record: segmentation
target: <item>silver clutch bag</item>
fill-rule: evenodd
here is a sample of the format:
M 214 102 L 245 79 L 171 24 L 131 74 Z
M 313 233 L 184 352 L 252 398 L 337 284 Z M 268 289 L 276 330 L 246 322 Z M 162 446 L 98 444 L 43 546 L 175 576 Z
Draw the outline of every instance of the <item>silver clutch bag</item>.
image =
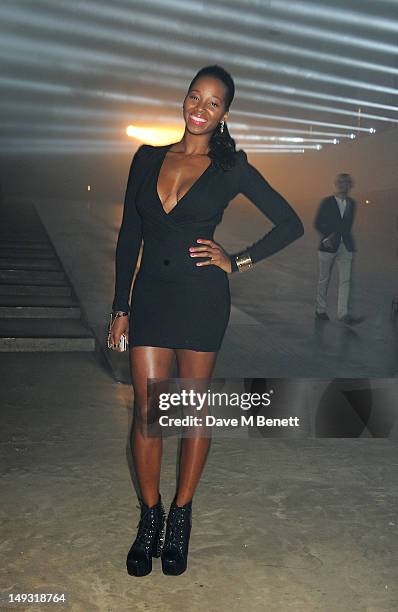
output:
M 111 329 L 114 321 L 117 317 L 112 313 L 110 315 L 110 320 L 108 328 L 107 343 L 108 348 L 113 350 L 126 351 L 128 347 L 128 342 L 126 334 L 121 334 L 119 342 L 115 347 L 112 343 L 110 335 L 111 333 Z

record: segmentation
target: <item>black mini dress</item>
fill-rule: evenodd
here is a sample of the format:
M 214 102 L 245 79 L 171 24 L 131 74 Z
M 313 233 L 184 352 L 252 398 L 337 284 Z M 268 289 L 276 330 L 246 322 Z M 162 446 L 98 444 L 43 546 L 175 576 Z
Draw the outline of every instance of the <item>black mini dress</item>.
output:
M 224 170 L 211 163 L 169 213 L 165 212 L 157 190 L 157 182 L 165 155 L 172 144 L 164 146 L 141 145 L 133 157 L 128 180 L 121 225 L 116 248 L 115 267 L 115 293 L 111 309 L 129 311 L 129 345 L 188 349 L 196 351 L 219 351 L 230 316 L 230 295 L 228 274 L 215 265 L 196 266 L 196 262 L 208 260 L 208 257 L 190 257 L 189 246 L 199 246 L 198 238 L 213 240 L 216 227 L 221 221 L 225 208 L 238 193 L 244 193 L 274 224 L 273 229 L 243 252 L 249 252 L 253 263 L 276 252 L 303 234 L 303 227 L 299 218 L 287 201 L 273 189 L 257 170 L 249 163 L 245 151 L 236 152 L 235 167 Z M 143 246 L 141 262 L 133 287 L 130 304 L 129 297 L 131 284 L 142 240 Z M 232 272 L 237 270 L 235 256 L 231 254 Z

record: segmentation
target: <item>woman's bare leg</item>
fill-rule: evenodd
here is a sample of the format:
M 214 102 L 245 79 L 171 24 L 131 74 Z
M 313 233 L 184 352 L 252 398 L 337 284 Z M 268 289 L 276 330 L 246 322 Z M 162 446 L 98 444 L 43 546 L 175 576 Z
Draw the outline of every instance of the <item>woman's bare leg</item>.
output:
M 132 433 L 132 449 L 135 468 L 141 492 L 141 497 L 145 504 L 151 507 L 158 502 L 162 451 L 162 436 L 146 436 L 145 428 L 148 405 L 147 396 L 147 378 L 171 378 L 175 355 L 173 349 L 159 347 L 137 346 L 130 349 L 132 382 L 134 391 L 134 421 Z
M 195 490 L 200 478 L 207 456 L 210 446 L 211 441 L 209 437 L 201 437 L 200 434 L 194 437 L 189 437 L 183 438 L 181 442 L 180 465 L 179 480 L 177 489 L 176 502 L 177 506 L 182 506 L 192 500 Z M 200 352 L 183 349 L 176 349 L 176 353 L 179 372 L 179 378 L 204 379 L 210 379 L 214 368 L 217 356 L 217 352 Z

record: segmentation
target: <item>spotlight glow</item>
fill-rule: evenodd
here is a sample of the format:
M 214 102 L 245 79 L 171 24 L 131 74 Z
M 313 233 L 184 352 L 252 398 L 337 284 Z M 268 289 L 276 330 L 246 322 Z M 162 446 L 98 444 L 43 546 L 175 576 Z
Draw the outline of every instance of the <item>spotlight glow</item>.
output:
M 139 140 L 145 143 L 157 146 L 165 145 L 171 142 L 179 141 L 182 137 L 184 130 L 180 127 L 140 127 L 132 125 L 129 125 L 126 130 L 128 136 Z

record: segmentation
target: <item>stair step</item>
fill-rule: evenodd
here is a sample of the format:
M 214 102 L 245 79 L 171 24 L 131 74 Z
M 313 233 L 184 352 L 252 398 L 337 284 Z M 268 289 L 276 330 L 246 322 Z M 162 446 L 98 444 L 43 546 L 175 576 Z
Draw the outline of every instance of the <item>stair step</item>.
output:
M 5 338 L 0 338 L 0 352 L 53 352 L 57 351 L 61 352 L 80 351 L 90 352 L 95 351 L 95 339 L 87 337 L 77 338 L 70 337 L 44 338 L 37 337 Z
M 0 258 L 11 258 L 35 260 L 48 259 L 53 259 L 56 255 L 53 249 L 31 249 L 27 248 L 21 249 L 17 247 L 13 248 L 5 248 L 2 246 L 0 246 Z
M 0 352 L 23 351 L 31 352 L 62 351 L 96 351 L 96 341 L 92 331 L 87 327 L 69 279 L 33 204 L 21 203 L 5 209 L 0 222 Z
M 27 258 L 2 258 L 0 255 L 0 270 L 10 271 L 13 270 L 62 270 L 62 269 L 57 259 L 53 258 L 34 260 Z
M 15 351 L 71 351 L 75 350 L 88 351 L 95 351 L 95 339 L 90 331 L 85 326 L 82 322 L 76 319 L 31 319 L 0 319 L 0 352 Z
M 49 249 L 53 250 L 51 244 L 48 240 L 35 241 L 19 240 L 17 239 L 11 240 L 7 238 L 2 239 L 0 236 L 0 242 L 1 246 L 5 248 L 9 248 L 28 249 L 40 250 L 41 249 Z
M 20 226 L 24 219 L 15 219 L 12 221 L 2 223 L 0 234 L 0 241 L 10 240 L 9 241 L 21 240 L 32 243 L 47 241 L 48 244 L 49 240 L 47 234 L 42 225 L 39 225 L 30 221 L 29 229 L 20 227 L 15 228 L 14 226 Z
M 52 306 L 0 306 L 0 318 L 9 319 L 32 318 L 61 319 L 69 318 L 80 319 L 81 315 L 81 311 L 79 307 L 73 306 L 60 307 Z
M 72 293 L 70 286 L 62 285 L 29 285 L 7 284 L 0 284 L 0 300 L 3 301 L 3 296 L 39 296 L 37 297 L 46 296 L 70 296 Z
M 0 240 L 23 240 L 29 242 L 34 242 L 47 240 L 47 236 L 42 226 L 35 223 L 31 220 L 24 219 L 24 220 L 19 219 L 9 220 L 3 218 L 2 226 L 0 232 Z M 20 226 L 23 221 L 25 221 L 25 230 Z M 27 222 L 30 225 L 27 227 Z
M 8 270 L 0 270 L 0 283 L 15 283 L 22 284 L 20 283 L 37 284 L 64 284 L 67 280 L 64 273 L 60 271 L 40 271 Z
M 19 307 L 23 306 L 46 307 L 79 307 L 78 301 L 69 295 L 64 296 L 62 295 L 50 295 L 46 296 L 40 295 L 0 295 L 0 307 Z
M 62 337 L 66 336 L 75 337 L 91 337 L 92 333 L 81 321 L 72 319 L 47 320 L 29 319 L 22 319 L 10 320 L 0 319 L 0 337 L 22 337 L 25 335 L 31 337 Z

